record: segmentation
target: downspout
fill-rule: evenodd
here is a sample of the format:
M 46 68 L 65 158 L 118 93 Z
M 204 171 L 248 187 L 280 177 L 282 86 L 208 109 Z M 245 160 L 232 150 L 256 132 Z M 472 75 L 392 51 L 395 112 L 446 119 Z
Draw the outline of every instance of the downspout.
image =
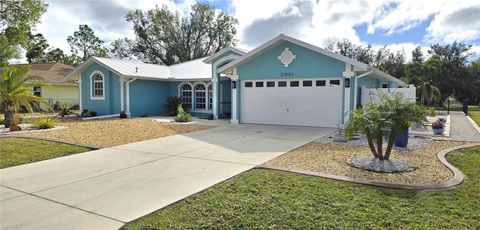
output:
M 80 115 L 83 111 L 82 100 L 82 79 L 80 74 L 78 80 L 79 96 L 79 105 Z
M 121 107 L 120 112 L 125 112 L 124 99 L 124 85 L 125 79 L 122 77 L 119 78 L 120 86 L 120 103 Z
M 127 112 L 126 112 L 129 117 L 131 116 L 130 111 L 130 100 L 129 89 L 130 83 L 136 80 L 136 78 L 133 78 L 133 79 L 126 81 L 126 108 Z

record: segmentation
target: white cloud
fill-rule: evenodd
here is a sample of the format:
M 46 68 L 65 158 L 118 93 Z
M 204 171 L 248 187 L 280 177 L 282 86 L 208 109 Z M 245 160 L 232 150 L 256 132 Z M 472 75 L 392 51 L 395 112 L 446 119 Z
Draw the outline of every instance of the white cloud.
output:
M 227 11 L 235 16 L 239 21 L 238 29 L 239 47 L 250 49 L 280 33 L 284 33 L 322 47 L 329 41 L 347 38 L 356 44 L 366 44 L 367 41 L 362 41 L 355 30 L 356 26 L 367 25 L 370 36 L 402 36 L 401 32 L 408 30 L 430 19 L 424 40 L 407 43 L 403 42 L 389 45 L 392 50 L 403 46 L 407 55 L 418 44 L 425 46 L 435 42 L 448 43 L 456 40 L 462 42 L 478 42 L 480 38 L 480 18 L 474 9 L 480 9 L 480 2 L 467 0 L 452 1 L 448 0 L 422 1 L 414 0 L 355 0 L 351 1 L 329 0 L 220 0 L 221 5 L 228 4 Z M 42 16 L 42 23 L 38 26 L 37 31 L 44 34 L 51 46 L 58 47 L 69 53 L 69 46 L 65 39 L 78 29 L 78 24 L 87 24 L 92 27 L 97 35 L 108 44 L 116 38 L 129 37 L 134 37 L 130 24 L 125 21 L 125 16 L 128 11 L 136 9 L 148 10 L 158 5 L 168 4 L 169 9 L 187 14 L 195 0 L 185 0 L 178 3 L 167 0 L 127 0 L 73 1 L 47 0 L 49 7 L 47 12 Z M 214 5 L 219 2 L 212 0 L 208 1 Z M 377 47 L 384 44 L 372 44 Z M 474 44 L 476 48 L 480 44 Z

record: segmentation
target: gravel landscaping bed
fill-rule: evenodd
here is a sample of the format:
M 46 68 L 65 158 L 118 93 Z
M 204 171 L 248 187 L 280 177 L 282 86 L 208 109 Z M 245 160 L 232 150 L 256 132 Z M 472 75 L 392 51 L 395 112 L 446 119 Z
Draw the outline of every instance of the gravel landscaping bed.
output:
M 205 125 L 188 125 L 161 123 L 153 121 L 151 118 L 130 118 L 128 119 L 115 119 L 93 120 L 88 121 L 63 119 L 59 121 L 58 125 L 68 127 L 67 129 L 38 133 L 30 133 L 24 135 L 33 136 L 38 136 L 71 141 L 79 143 L 105 147 L 109 147 L 161 137 L 191 132 L 212 128 L 217 126 Z
M 412 148 L 408 150 L 400 150 L 396 148 L 392 150 L 391 159 L 401 160 L 411 164 L 418 168 L 414 171 L 399 173 L 376 173 L 363 170 L 352 167 L 347 164 L 347 160 L 353 157 L 368 156 L 373 156 L 367 146 L 354 142 L 338 143 L 319 140 L 315 141 L 291 151 L 264 164 L 267 166 L 277 166 L 292 169 L 298 169 L 348 177 L 356 179 L 361 179 L 384 183 L 419 184 L 436 184 L 444 182 L 452 178 L 453 174 L 450 170 L 439 161 L 436 154 L 442 150 L 451 147 L 465 144 L 465 142 L 438 141 L 423 139 L 421 145 Z

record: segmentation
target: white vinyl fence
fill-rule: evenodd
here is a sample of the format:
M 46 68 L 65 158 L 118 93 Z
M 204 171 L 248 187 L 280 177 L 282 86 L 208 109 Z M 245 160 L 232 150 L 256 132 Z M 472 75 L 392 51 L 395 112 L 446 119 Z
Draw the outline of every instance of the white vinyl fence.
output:
M 414 85 L 409 85 L 409 87 L 407 88 L 376 88 L 372 89 L 364 88 L 362 90 L 361 100 L 361 104 L 364 105 L 371 103 L 376 103 L 380 101 L 380 99 L 379 95 L 383 93 L 388 94 L 401 94 L 405 97 L 412 100 L 416 100 L 416 89 Z

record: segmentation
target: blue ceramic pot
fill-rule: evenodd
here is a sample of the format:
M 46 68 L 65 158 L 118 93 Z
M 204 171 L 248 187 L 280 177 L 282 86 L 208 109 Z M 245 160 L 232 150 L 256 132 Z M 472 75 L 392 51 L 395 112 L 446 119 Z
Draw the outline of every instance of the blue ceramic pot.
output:
M 400 131 L 395 140 L 395 146 L 400 147 L 407 147 L 409 135 L 409 129 L 404 129 Z

